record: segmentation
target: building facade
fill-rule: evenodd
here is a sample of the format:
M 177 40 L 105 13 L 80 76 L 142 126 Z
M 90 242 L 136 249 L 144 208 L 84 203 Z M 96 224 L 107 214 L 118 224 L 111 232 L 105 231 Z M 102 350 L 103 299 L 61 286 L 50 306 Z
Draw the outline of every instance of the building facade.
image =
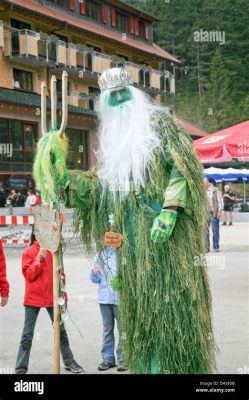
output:
M 0 0 L 0 180 L 0 185 L 6 188 L 16 187 L 24 189 L 30 188 L 36 141 L 40 136 L 40 103 L 41 83 L 46 81 L 48 97 L 50 93 L 49 83 L 51 76 L 55 75 L 57 79 L 58 105 L 58 123 L 60 123 L 61 107 L 60 99 L 61 93 L 61 77 L 63 69 L 68 72 L 69 115 L 67 133 L 70 145 L 69 168 L 87 169 L 95 164 L 94 150 L 97 145 L 96 131 L 98 115 L 98 75 L 106 68 L 121 65 L 131 73 L 135 86 L 149 93 L 157 103 L 163 102 L 173 107 L 175 94 L 174 67 L 179 61 L 155 44 L 153 38 L 153 25 L 158 22 L 157 18 L 130 6 L 118 0 Z M 7 152 L 7 144 L 12 145 L 12 154 Z M 50 120 L 50 105 L 48 100 L 48 120 Z

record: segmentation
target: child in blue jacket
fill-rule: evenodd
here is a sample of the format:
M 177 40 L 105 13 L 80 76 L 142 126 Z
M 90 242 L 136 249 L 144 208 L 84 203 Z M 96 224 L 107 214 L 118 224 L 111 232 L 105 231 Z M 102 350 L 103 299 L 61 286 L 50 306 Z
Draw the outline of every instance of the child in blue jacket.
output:
M 103 371 L 116 366 L 114 353 L 115 351 L 115 341 L 114 334 L 115 318 L 119 334 L 119 340 L 116 352 L 118 366 L 117 371 L 124 371 L 122 356 L 121 349 L 120 331 L 118 311 L 118 307 L 119 297 L 118 293 L 113 290 L 111 286 L 111 279 L 116 276 L 118 272 L 116 249 L 108 247 L 100 255 L 95 258 L 93 267 L 90 272 L 90 278 L 93 283 L 99 284 L 98 293 L 98 301 L 100 308 L 103 324 L 103 341 L 101 354 L 103 359 L 102 363 L 98 366 L 98 370 Z

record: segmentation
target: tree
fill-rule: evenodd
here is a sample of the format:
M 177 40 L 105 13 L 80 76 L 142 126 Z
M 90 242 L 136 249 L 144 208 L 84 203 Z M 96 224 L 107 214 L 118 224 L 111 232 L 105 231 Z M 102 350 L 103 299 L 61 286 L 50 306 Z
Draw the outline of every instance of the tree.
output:
M 228 73 L 225 67 L 224 62 L 221 55 L 219 51 L 216 51 L 211 63 L 210 68 L 210 76 L 205 88 L 206 89 L 204 103 L 202 111 L 204 116 L 206 129 L 211 132 L 222 129 L 229 125 L 233 121 L 231 95 L 231 87 Z
M 161 21 L 155 25 L 155 32 L 154 41 L 160 46 L 180 60 L 182 64 L 176 67 L 176 104 L 177 114 L 200 126 L 202 129 L 211 130 L 239 122 L 245 118 L 249 118 L 244 102 L 248 103 L 249 85 L 249 26 L 248 22 L 249 14 L 249 0 L 189 0 L 126 0 L 126 2 L 144 10 L 159 17 Z M 224 36 L 224 44 L 220 43 L 219 40 L 194 41 L 195 32 L 202 31 L 213 32 Z M 216 89 L 219 95 L 215 100 L 215 82 L 219 83 Z M 213 117 L 207 114 L 209 108 L 213 109 Z

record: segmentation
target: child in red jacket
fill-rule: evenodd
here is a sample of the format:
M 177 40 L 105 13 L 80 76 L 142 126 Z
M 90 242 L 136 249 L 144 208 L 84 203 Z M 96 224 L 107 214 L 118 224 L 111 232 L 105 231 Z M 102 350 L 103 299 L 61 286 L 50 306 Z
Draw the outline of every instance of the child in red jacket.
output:
M 35 236 L 32 232 L 30 246 L 23 252 L 22 261 L 22 272 L 25 278 L 25 295 L 24 299 L 25 313 L 25 321 L 17 358 L 15 370 L 17 374 L 23 374 L 27 373 L 30 354 L 35 326 L 40 309 L 44 307 L 47 309 L 50 318 L 53 323 L 53 267 L 52 254 L 47 250 L 40 248 L 39 243 L 35 240 Z M 75 361 L 69 345 L 68 337 L 63 322 L 60 326 L 61 351 L 65 367 L 65 369 L 75 373 L 79 373 L 83 372 L 83 368 Z
M 9 295 L 9 285 L 8 281 L 6 277 L 6 263 L 3 248 L 1 241 L 0 242 L 0 294 L 1 300 L 0 304 L 1 306 L 5 306 L 7 304 Z

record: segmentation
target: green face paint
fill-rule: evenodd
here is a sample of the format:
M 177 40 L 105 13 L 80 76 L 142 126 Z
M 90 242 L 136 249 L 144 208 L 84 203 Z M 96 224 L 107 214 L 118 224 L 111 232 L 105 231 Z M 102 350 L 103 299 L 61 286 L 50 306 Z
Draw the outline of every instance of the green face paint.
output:
M 132 99 L 132 95 L 129 89 L 122 89 L 120 90 L 119 90 L 111 92 L 108 102 L 108 105 L 114 107 L 118 106 L 122 104 L 127 101 L 131 100 Z

